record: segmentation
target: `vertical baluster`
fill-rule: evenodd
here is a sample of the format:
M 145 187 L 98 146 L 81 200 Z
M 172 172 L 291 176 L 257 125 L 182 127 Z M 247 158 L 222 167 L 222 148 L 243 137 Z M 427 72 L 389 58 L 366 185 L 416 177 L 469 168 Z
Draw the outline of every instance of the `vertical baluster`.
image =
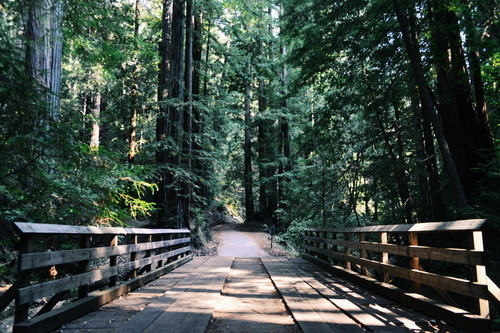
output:
M 130 242 L 133 246 L 137 246 L 138 242 L 138 236 L 134 234 L 131 239 Z M 133 262 L 137 260 L 137 251 L 132 251 L 130 255 L 130 261 Z M 136 278 L 138 274 L 138 270 L 137 268 L 133 268 L 130 274 L 131 279 L 132 278 Z
M 410 266 L 411 268 L 416 270 L 420 270 L 420 261 L 418 257 L 410 257 Z M 412 246 L 417 246 L 418 244 L 418 234 L 416 233 L 409 233 L 408 235 L 409 241 L 409 245 Z M 415 292 L 420 293 L 421 291 L 421 285 L 420 283 L 416 281 L 412 281 L 412 290 Z
M 18 275 L 17 280 L 18 288 L 28 287 L 30 285 L 31 275 L 31 270 L 21 270 L 23 257 L 23 254 L 31 253 L 33 250 L 33 236 L 29 234 L 21 235 L 19 251 L 18 271 Z M 19 304 L 19 300 L 16 296 L 16 305 L 14 322 L 15 324 L 20 323 L 28 319 L 29 303 L 25 304 Z
M 380 243 L 383 244 L 388 244 L 388 236 L 387 232 L 381 232 L 380 235 Z M 385 264 L 388 264 L 389 262 L 389 257 L 387 252 L 382 252 L 381 255 L 381 262 Z M 389 274 L 385 273 L 383 275 L 383 280 L 384 282 L 388 282 L 389 280 Z
M 482 233 L 481 231 L 473 231 L 470 235 L 470 246 L 472 250 L 484 252 L 484 247 Z M 472 268 L 473 272 L 472 281 L 476 282 L 480 284 L 487 285 L 487 280 L 486 269 L 484 265 L 476 265 Z M 489 308 L 489 304 L 487 299 L 476 298 L 475 301 L 476 311 L 479 316 L 486 318 L 490 318 Z
M 365 233 L 361 233 L 359 234 L 360 250 L 360 258 L 362 259 L 366 259 L 367 255 L 367 253 L 366 249 L 362 249 L 361 247 L 363 244 L 361 243 L 365 242 L 366 238 L 366 234 Z M 363 275 L 367 275 L 367 270 L 366 266 L 361 265 L 361 274 Z
M 348 256 L 351 254 L 351 250 L 349 245 L 347 243 L 344 248 L 344 254 Z M 352 270 L 351 263 L 348 258 L 345 263 L 345 268 L 348 270 Z M 348 242 L 350 239 L 350 234 L 348 233 L 344 233 L 344 241 Z
M 89 235 L 81 235 L 80 238 L 80 248 L 84 249 L 85 248 L 89 248 L 90 246 L 91 236 Z M 88 260 L 84 260 L 79 263 L 79 269 L 80 273 L 84 273 L 89 271 L 90 267 L 90 261 Z M 88 284 L 84 284 L 79 287 L 78 292 L 78 298 L 80 299 L 86 297 L 88 294 Z
M 118 244 L 118 235 L 115 235 L 111 237 L 110 246 L 117 246 Z M 114 275 L 109 278 L 109 286 L 115 286 L 117 282 L 117 275 Z M 112 267 L 117 265 L 117 255 L 112 255 L 114 256 L 110 256 L 110 267 Z
M 146 251 L 145 258 L 147 258 L 151 257 L 152 253 L 152 252 L 150 249 Z M 148 272 L 150 272 L 152 267 L 152 265 L 150 264 L 148 265 L 146 265 L 145 271 Z M 152 241 L 152 235 L 148 235 L 147 238 L 146 242 L 151 243 Z

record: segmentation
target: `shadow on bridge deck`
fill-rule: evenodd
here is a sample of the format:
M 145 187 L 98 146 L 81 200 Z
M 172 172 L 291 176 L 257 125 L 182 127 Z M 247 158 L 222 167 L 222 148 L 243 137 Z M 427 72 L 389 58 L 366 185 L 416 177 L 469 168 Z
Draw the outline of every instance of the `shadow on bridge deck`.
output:
M 193 260 L 143 287 L 59 328 L 57 332 L 73 333 L 96 332 L 102 333 L 163 332 L 184 332 L 188 333 L 205 332 L 281 332 L 285 333 L 308 332 L 425 332 L 432 319 L 408 308 L 401 308 L 399 304 L 370 292 L 334 275 L 303 259 L 267 257 L 257 258 L 195 257 Z M 462 332 L 455 329 L 447 332 Z

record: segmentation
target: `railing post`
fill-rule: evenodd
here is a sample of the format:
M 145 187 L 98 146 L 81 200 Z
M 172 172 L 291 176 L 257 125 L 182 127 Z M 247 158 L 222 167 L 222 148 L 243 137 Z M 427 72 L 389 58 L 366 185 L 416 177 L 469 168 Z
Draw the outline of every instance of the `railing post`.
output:
M 388 244 L 388 236 L 387 232 L 381 232 L 380 235 L 380 243 L 383 244 Z M 389 262 L 389 257 L 387 252 L 382 252 L 381 255 L 381 262 L 385 264 L 388 264 Z M 383 275 L 383 282 L 388 282 L 389 280 L 389 274 L 385 273 Z
M 416 233 L 410 233 L 408 234 L 409 246 L 418 246 L 418 234 Z M 420 261 L 418 257 L 410 257 L 410 266 L 411 268 L 416 270 L 420 270 Z M 412 281 L 412 290 L 417 293 L 421 293 L 421 286 L 420 282 Z
M 116 275 L 109 277 L 109 286 L 115 286 L 117 282 L 117 275 Z M 113 235 L 110 242 L 110 246 L 117 246 L 118 244 L 118 235 Z M 117 255 L 112 255 L 114 256 L 110 256 L 110 267 L 116 266 L 117 264 Z
M 352 269 L 351 264 L 351 262 L 346 260 L 345 263 L 345 267 L 347 270 L 351 270 Z M 344 254 L 346 255 L 350 255 L 350 247 L 346 245 L 345 247 L 344 245 Z M 344 241 L 346 241 L 346 242 L 350 240 L 350 234 L 348 233 L 344 233 Z
M 31 253 L 33 250 L 33 236 L 28 234 L 28 235 L 22 234 L 20 240 L 19 252 L 18 271 L 17 283 L 19 289 L 30 285 L 31 275 L 31 270 L 27 270 L 25 271 L 21 270 L 23 257 L 21 256 L 24 254 Z M 14 321 L 15 324 L 20 323 L 28 319 L 29 304 L 18 304 L 18 299 L 16 296 L 16 305 Z
M 362 246 L 362 241 L 363 243 L 366 239 L 366 235 L 364 232 L 359 234 L 360 247 Z M 367 253 L 366 249 L 364 249 L 360 248 L 360 257 L 362 259 L 366 259 L 367 255 Z M 367 269 L 365 266 L 361 266 L 361 274 L 363 275 L 367 275 Z
M 145 256 L 145 258 L 147 258 L 151 257 L 152 253 L 152 251 L 151 250 L 147 250 Z M 145 272 L 150 272 L 152 267 L 152 264 L 148 264 L 150 265 L 146 265 Z M 152 243 L 152 236 L 150 233 L 148 236 L 147 234 L 147 238 L 146 242 Z
M 159 259 L 157 263 L 157 268 L 159 268 L 163 266 L 163 259 Z M 158 248 L 158 250 L 157 254 L 161 254 L 165 251 L 164 250 L 163 246 L 162 246 Z M 164 240 L 164 234 L 161 234 L 160 237 L 160 241 L 163 242 Z
M 133 262 L 137 260 L 137 251 L 132 251 L 130 255 L 130 262 Z M 131 239 L 130 242 L 130 244 L 137 245 L 138 243 L 138 236 L 134 234 Z M 136 278 L 138 274 L 137 275 L 138 270 L 139 269 L 135 268 L 131 271 L 130 277 L 132 278 Z
M 473 270 L 473 275 L 471 280 L 476 282 L 480 284 L 487 285 L 487 280 L 486 269 L 484 265 L 476 265 L 472 268 Z M 470 244 L 472 250 L 484 252 L 484 246 L 483 242 L 482 231 L 473 231 L 470 235 Z M 489 308 L 489 304 L 487 299 L 475 298 L 475 302 L 476 310 L 478 315 L 484 318 L 490 318 Z
M 80 248 L 89 248 L 90 246 L 91 236 L 89 235 L 81 235 L 80 238 Z M 81 299 L 87 296 L 88 294 L 88 284 L 87 284 L 80 286 L 78 289 L 78 298 Z M 89 260 L 84 260 L 79 263 L 79 269 L 81 273 L 84 273 L 89 271 Z

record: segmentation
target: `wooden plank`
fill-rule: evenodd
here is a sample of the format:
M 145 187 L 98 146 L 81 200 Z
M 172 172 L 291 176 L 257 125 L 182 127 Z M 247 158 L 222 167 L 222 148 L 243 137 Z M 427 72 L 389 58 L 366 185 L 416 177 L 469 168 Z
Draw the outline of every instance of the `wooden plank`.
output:
M 463 220 L 444 222 L 434 222 L 411 224 L 381 225 L 363 227 L 341 228 L 306 228 L 305 231 L 318 231 L 337 232 L 341 233 L 346 232 L 363 233 L 378 233 L 382 232 L 393 233 L 405 233 L 412 232 L 419 233 L 434 232 L 447 231 L 445 232 L 454 231 L 473 231 L 480 230 L 483 225 L 486 221 L 485 219 L 472 219 L 468 220 Z
M 156 332 L 158 328 L 171 332 L 179 332 L 204 333 L 209 323 L 216 304 L 230 270 L 233 260 L 232 258 L 224 258 L 218 266 L 213 267 L 205 276 L 204 282 L 190 286 L 190 292 L 186 292 L 149 327 L 145 332 Z
M 155 261 L 168 258 L 179 254 L 188 252 L 191 247 L 185 247 L 183 248 L 163 253 L 159 255 L 130 262 L 116 266 L 108 267 L 93 271 L 59 279 L 19 289 L 18 292 L 17 302 L 20 304 L 26 304 L 46 296 L 50 296 L 60 292 L 105 279 L 115 275 L 125 273 L 138 267 L 142 267 Z
M 310 241 L 320 242 L 333 245 L 350 247 L 354 249 L 364 250 L 378 252 L 388 252 L 389 254 L 410 257 L 417 257 L 421 259 L 425 259 L 472 265 L 484 265 L 486 261 L 484 257 L 484 253 L 485 252 L 465 249 L 445 248 L 441 248 L 422 246 L 408 246 L 393 244 L 382 244 L 375 242 L 359 241 L 361 242 L 332 239 L 324 239 L 316 237 L 306 236 L 303 239 Z
M 491 299 L 497 303 L 500 304 L 500 288 L 487 276 L 488 289 L 489 293 Z
M 14 299 L 16 295 L 18 287 L 17 282 L 16 282 L 6 291 L 1 295 L 0 300 L 0 312 L 4 310 Z
M 471 297 L 488 298 L 488 291 L 486 285 L 459 278 L 443 276 L 434 273 L 424 272 L 418 270 L 405 268 L 379 262 L 372 260 L 360 258 L 317 248 L 313 248 L 309 246 L 303 246 L 308 250 L 341 260 L 350 262 L 371 268 L 385 274 L 388 274 L 442 289 L 462 294 Z
M 81 235 L 85 234 L 100 235 L 143 235 L 166 234 L 190 234 L 189 229 L 158 229 L 136 228 L 110 227 L 81 226 L 50 224 L 35 223 L 15 222 L 14 224 L 19 231 L 24 234 L 44 234 L 67 235 Z
M 291 312 L 295 320 L 304 332 L 365 332 L 353 319 L 346 315 L 304 281 L 298 277 L 278 259 L 270 258 L 261 258 L 270 276 Z
M 144 243 L 103 247 L 89 248 L 38 253 L 32 253 L 24 254 L 19 257 L 21 264 L 20 268 L 24 270 L 63 264 L 67 263 L 111 256 L 116 255 L 122 255 L 165 247 L 173 245 L 185 244 L 190 242 L 190 238 L 179 238 L 181 239 L 176 239 Z
M 280 259 L 281 263 L 297 276 L 309 285 L 321 295 L 328 300 L 343 312 L 351 316 L 356 322 L 360 323 L 363 327 L 375 332 L 407 332 L 407 329 L 400 327 L 390 326 L 378 319 L 367 311 L 333 290 L 327 287 L 286 259 Z
M 117 331 L 121 333 L 142 333 L 158 319 L 164 312 L 168 308 L 179 298 L 181 297 L 183 293 L 188 292 L 191 285 L 195 284 L 198 279 L 201 279 L 204 274 L 213 267 L 218 265 L 220 266 L 225 260 L 232 258 L 210 257 L 202 265 L 195 269 L 192 273 L 177 284 L 156 300 L 154 303 L 150 304 L 137 315 L 133 317 L 122 325 Z
M 124 284 L 101 291 L 45 314 L 32 318 L 29 320 L 14 325 L 13 333 L 29 333 L 48 332 L 91 311 L 130 291 L 138 288 L 181 265 L 193 259 L 191 255 L 178 260 L 150 273 L 128 281 Z
M 307 254 L 302 254 L 302 257 L 333 273 L 346 278 L 353 282 L 410 307 L 436 318 L 443 320 L 472 333 L 480 333 L 491 332 L 491 320 L 486 319 L 476 315 L 471 314 L 464 310 L 448 305 L 443 304 L 416 293 L 410 293 L 387 283 L 381 282 L 371 278 L 352 271 L 348 271 L 341 267 L 336 266 Z
M 271 279 L 282 297 L 295 320 L 304 333 L 329 332 L 336 332 L 328 324 L 315 310 L 310 304 L 290 282 L 284 275 L 275 265 L 272 259 L 262 257 L 261 259 Z

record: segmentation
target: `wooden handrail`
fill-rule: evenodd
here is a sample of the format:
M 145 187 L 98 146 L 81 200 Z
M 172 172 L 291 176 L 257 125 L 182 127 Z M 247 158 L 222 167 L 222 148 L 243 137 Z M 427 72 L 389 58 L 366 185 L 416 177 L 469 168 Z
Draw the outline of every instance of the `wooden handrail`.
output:
M 186 229 L 163 229 L 75 226 L 18 222 L 14 224 L 20 235 L 20 243 L 16 289 L 16 306 L 14 332 L 48 332 L 128 292 L 141 286 L 192 259 L 190 243 L 190 231 Z M 53 237 L 64 237 L 67 236 L 77 237 L 73 244 L 78 244 L 80 248 L 72 249 L 55 249 L 34 251 L 34 242 Z M 50 298 L 38 314 L 30 318 L 28 312 L 31 304 L 45 297 Z M 53 310 L 54 306 L 64 298 L 73 299 L 72 303 Z M 101 290 L 103 284 L 108 285 L 108 289 L 92 292 L 91 285 L 97 285 Z M 71 290 L 78 290 L 78 295 L 67 295 Z M 94 268 L 90 267 L 94 260 Z
M 481 229 L 486 221 L 481 219 L 456 221 L 420 223 L 406 225 L 383 225 L 347 228 L 306 228 L 304 232 L 304 252 L 302 257 L 318 264 L 329 270 L 383 293 L 387 291 L 389 296 L 410 306 L 417 305 L 417 309 L 439 317 L 448 322 L 459 322 L 462 327 L 475 332 L 486 332 L 490 329 L 488 298 L 493 295 L 492 299 L 500 298 L 496 293 L 500 291 L 486 275 L 485 260 Z M 423 246 L 419 243 L 419 235 L 444 234 L 462 234 L 469 239 L 468 246 L 449 248 L 435 245 Z M 468 266 L 470 278 L 466 279 L 462 276 L 451 276 L 447 270 L 436 272 L 425 271 L 422 267 L 422 260 L 436 261 Z M 475 303 L 475 314 L 456 308 L 457 303 L 445 290 L 470 297 Z M 446 304 L 439 305 L 440 303 L 419 294 L 425 285 L 434 289 Z M 412 291 L 396 288 L 386 282 L 398 278 L 409 281 Z M 455 237 L 463 241 L 465 237 Z M 378 276 L 378 281 L 371 277 Z M 408 258 L 405 264 L 403 257 Z M 424 236 L 428 239 L 433 236 Z

